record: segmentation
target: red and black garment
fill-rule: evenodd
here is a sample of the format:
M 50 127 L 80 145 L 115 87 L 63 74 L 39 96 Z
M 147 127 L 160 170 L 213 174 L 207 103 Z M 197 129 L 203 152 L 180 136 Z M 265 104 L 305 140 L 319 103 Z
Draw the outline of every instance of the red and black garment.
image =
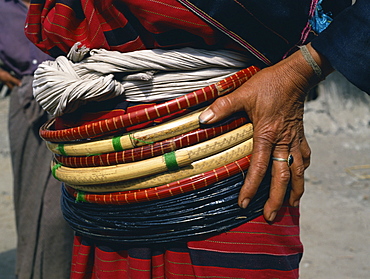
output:
M 124 52 L 142 49 L 165 48 L 178 48 L 184 46 L 192 46 L 200 48 L 215 47 L 241 48 L 250 52 L 267 65 L 278 62 L 298 45 L 306 43 L 308 39 L 311 29 L 309 22 L 314 13 L 318 0 L 278 0 L 273 2 L 265 0 L 261 1 L 235 0 L 172 0 L 158 1 L 148 0 L 144 1 L 126 0 L 117 1 L 107 0 L 85 0 L 79 1 L 59 0 L 55 1 L 37 0 L 31 4 L 26 30 L 26 34 L 30 40 L 40 48 L 54 56 L 66 53 L 75 42 L 80 42 L 90 48 L 102 48 Z

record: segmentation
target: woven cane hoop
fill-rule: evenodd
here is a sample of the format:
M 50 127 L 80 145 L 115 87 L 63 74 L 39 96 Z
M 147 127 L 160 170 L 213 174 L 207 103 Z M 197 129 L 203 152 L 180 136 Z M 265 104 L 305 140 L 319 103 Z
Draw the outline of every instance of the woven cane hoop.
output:
M 145 189 L 141 189 L 129 191 L 118 192 L 103 194 L 99 193 L 99 194 L 86 193 L 82 191 L 76 190 L 66 184 L 64 185 L 69 194 L 75 198 L 77 202 L 84 202 L 100 204 L 112 204 L 117 205 L 137 203 L 162 199 L 202 188 L 227 178 L 245 170 L 249 167 L 251 154 L 236 161 L 216 169 L 177 181 L 156 187 Z
M 128 163 L 142 160 L 158 156 L 207 140 L 232 130 L 246 123 L 247 123 L 247 118 L 242 116 L 238 117 L 233 117 L 222 123 L 208 128 L 201 128 L 158 142 L 127 150 L 98 155 L 84 156 L 65 156 L 54 154 L 54 159 L 59 163 L 65 166 L 72 167 L 91 167 L 113 165 Z
M 175 171 L 169 171 L 154 175 L 115 183 L 110 183 L 95 185 L 75 185 L 71 183 L 66 183 L 72 188 L 89 192 L 113 192 L 148 188 L 155 187 L 166 184 L 189 177 L 213 170 L 214 169 L 222 167 L 228 164 L 251 154 L 253 147 L 253 140 L 252 138 L 224 151 L 200 160 L 194 162 L 188 166 L 179 169 Z
M 240 71 L 221 81 L 193 92 L 166 102 L 142 110 L 111 118 L 72 128 L 57 130 L 49 130 L 51 123 L 44 124 L 40 129 L 40 137 L 46 141 L 61 142 L 71 141 L 91 138 L 100 136 L 115 131 L 119 132 L 122 128 L 132 126 L 147 121 L 159 118 L 172 113 L 209 101 L 213 100 L 218 97 L 228 93 L 234 90 L 260 70 L 256 67 L 252 66 Z
M 95 141 L 80 143 L 61 144 L 46 142 L 47 148 L 54 153 L 66 156 L 85 156 L 108 153 L 112 152 L 125 150 L 164 140 L 196 129 L 200 127 L 199 116 L 204 109 L 201 109 L 194 112 L 159 125 L 144 129 L 135 131 L 134 132 L 117 137 Z
M 210 140 L 169 153 L 156 157 L 136 162 L 111 166 L 92 167 L 84 168 L 73 168 L 57 165 L 53 163 L 52 168 L 54 177 L 68 184 L 81 185 L 91 185 L 105 183 L 111 183 L 128 180 L 141 177 L 155 174 L 184 167 L 194 162 L 213 155 L 219 152 L 230 148 L 252 137 L 253 133 L 253 128 L 251 122 L 238 128 Z

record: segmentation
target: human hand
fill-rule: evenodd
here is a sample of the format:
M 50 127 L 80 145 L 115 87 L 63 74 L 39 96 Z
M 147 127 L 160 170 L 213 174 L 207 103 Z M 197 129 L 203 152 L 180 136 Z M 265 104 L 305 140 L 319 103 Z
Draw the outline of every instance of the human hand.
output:
M 252 160 L 246 178 L 239 195 L 238 203 L 240 207 L 246 208 L 248 204 L 255 194 L 268 168 L 271 157 L 286 158 L 292 153 L 294 160 L 290 168 L 286 162 L 272 160 L 272 178 L 269 198 L 264 207 L 264 216 L 266 220 L 273 221 L 284 200 L 288 183 L 291 182 L 291 188 L 289 203 L 293 206 L 297 206 L 304 190 L 304 172 L 310 163 L 310 149 L 304 134 L 303 123 L 304 102 L 306 94 L 311 87 L 319 81 L 301 54 L 298 52 L 273 66 L 263 69 L 232 93 L 218 99 L 204 112 L 200 116 L 200 123 L 214 123 L 238 111 L 245 111 L 254 125 L 254 142 Z
M 13 89 L 14 86 L 20 86 L 21 82 L 21 81 L 13 76 L 8 72 L 4 70 L 0 69 L 0 82 L 4 83 L 5 85 L 11 89 Z

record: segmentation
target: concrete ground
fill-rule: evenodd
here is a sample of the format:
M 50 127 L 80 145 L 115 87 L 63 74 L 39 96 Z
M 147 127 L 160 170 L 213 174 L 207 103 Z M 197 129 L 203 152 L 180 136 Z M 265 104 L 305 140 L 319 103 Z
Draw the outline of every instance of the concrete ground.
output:
M 369 109 L 370 99 L 360 100 L 361 105 L 353 106 L 346 102 L 330 108 L 326 107 L 328 102 L 334 103 L 329 94 L 324 98 L 310 102 L 306 109 L 306 129 L 309 143 L 312 149 L 312 162 L 310 167 L 306 172 L 306 190 L 301 203 L 301 233 L 305 251 L 301 266 L 301 279 L 365 279 L 370 278 L 370 152 L 370 116 Z M 7 120 L 8 98 L 0 99 L 0 177 L 0 222 L 1 226 L 0 243 L 0 279 L 14 279 L 16 236 L 15 232 L 14 211 L 12 203 L 12 183 L 9 148 L 7 136 Z

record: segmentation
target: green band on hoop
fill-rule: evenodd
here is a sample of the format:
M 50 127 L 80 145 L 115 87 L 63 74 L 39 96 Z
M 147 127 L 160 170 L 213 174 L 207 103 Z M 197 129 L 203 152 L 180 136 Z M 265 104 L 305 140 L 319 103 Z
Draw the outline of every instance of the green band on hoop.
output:
M 64 156 L 68 156 L 69 155 L 65 152 L 64 148 L 64 144 L 58 144 L 57 148 L 55 149 L 60 152 L 60 154 Z
M 167 169 L 171 171 L 179 169 L 178 162 L 177 164 L 176 156 L 174 151 L 171 152 L 163 154 L 165 162 Z
M 147 144 L 153 144 L 156 142 L 149 142 L 142 140 L 134 138 L 130 133 L 129 135 L 128 135 L 131 140 L 133 140 L 141 142 Z
M 122 137 L 118 136 L 117 137 L 113 137 L 112 140 L 112 144 L 115 151 L 120 151 L 124 150 L 121 144 L 120 138 Z
M 56 171 L 60 166 L 61 168 L 62 164 L 58 163 L 56 164 L 52 167 L 52 174 L 55 179 L 59 180 L 57 176 L 56 175 Z
M 75 201 L 76 203 L 81 202 L 87 202 L 85 198 L 85 192 L 78 190 L 77 189 L 77 193 Z

